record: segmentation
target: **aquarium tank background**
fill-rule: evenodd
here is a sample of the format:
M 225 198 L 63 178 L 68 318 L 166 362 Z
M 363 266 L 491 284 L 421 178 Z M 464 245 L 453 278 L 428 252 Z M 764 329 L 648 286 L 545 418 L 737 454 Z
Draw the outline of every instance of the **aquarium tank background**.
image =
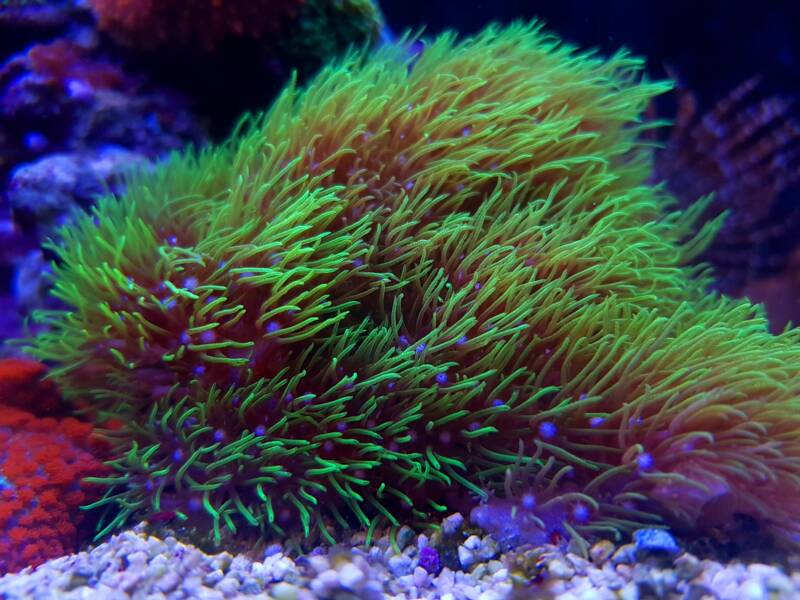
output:
M 0 5 L 0 591 L 4 597 L 345 598 L 794 598 L 800 596 L 800 221 L 799 8 L 793 4 L 522 2 L 323 0 L 8 0 Z

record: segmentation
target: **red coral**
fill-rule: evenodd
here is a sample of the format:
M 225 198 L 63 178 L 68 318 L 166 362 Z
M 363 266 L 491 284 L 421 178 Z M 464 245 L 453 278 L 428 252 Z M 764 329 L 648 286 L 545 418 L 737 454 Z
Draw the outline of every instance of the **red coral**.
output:
M 0 360 L 0 404 L 24 409 L 40 416 L 53 413 L 58 409 L 60 402 L 59 394 L 54 384 L 48 380 L 42 380 L 46 370 L 46 366 L 38 362 L 26 359 L 9 358 Z
M 176 42 L 197 45 L 210 50 L 229 37 L 246 37 L 255 38 L 278 31 L 284 20 L 293 16 L 305 0 L 252 0 L 248 1 L 224 0 L 91 0 L 91 4 L 98 18 L 101 29 L 108 31 L 117 39 L 139 47 L 150 48 L 169 42 Z
M 31 414 L 15 408 L 5 407 L 0 414 L 0 573 L 11 572 L 75 551 L 91 526 L 80 506 L 98 499 L 102 490 L 97 486 L 82 482 L 84 477 L 102 475 L 106 469 L 97 456 L 102 453 L 102 445 L 92 437 L 92 425 L 72 419 L 37 418 Z
M 92 425 L 73 419 L 39 418 L 21 407 L 28 408 L 40 415 L 54 412 L 60 404 L 58 392 L 52 382 L 42 379 L 47 367 L 35 361 L 11 358 L 0 361 L 0 402 L 4 405 L 0 414 L 0 573 L 14 571 L 74 551 L 87 529 L 86 515 L 79 507 L 100 497 L 101 488 L 81 482 L 84 477 L 102 475 L 106 470 L 100 459 L 105 450 L 104 445 L 92 435 Z

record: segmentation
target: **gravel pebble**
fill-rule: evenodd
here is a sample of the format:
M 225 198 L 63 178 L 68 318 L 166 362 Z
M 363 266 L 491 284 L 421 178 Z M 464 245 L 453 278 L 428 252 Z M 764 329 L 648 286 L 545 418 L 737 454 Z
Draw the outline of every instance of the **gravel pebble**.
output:
M 402 526 L 398 532 L 396 538 L 396 542 L 398 546 L 401 551 L 407 547 L 413 541 L 416 536 L 414 530 L 407 526 Z
M 458 547 L 458 554 L 459 562 L 463 569 L 468 569 L 474 564 L 476 559 L 473 551 L 463 545 Z
M 423 567 L 417 566 L 412 575 L 413 584 L 419 588 L 425 587 L 428 583 L 429 574 Z
M 346 563 L 338 570 L 340 585 L 349 591 L 358 591 L 365 582 L 365 575 L 359 567 L 352 563 Z
M 680 551 L 680 547 L 670 533 L 662 529 L 654 529 L 640 529 L 634 532 L 633 536 L 636 550 L 638 553 L 661 552 L 671 555 L 677 555 Z
M 238 579 L 232 576 L 225 576 L 215 587 L 215 589 L 220 592 L 227 597 L 231 597 L 235 595 L 239 589 L 240 585 Z
M 86 552 L 49 561 L 39 567 L 0 578 L 0 596 L 4 599 L 125 600 L 131 598 L 146 600 L 225 600 L 229 598 L 291 600 L 504 600 L 537 596 L 573 600 L 640 600 L 646 598 L 668 598 L 678 600 L 792 600 L 800 597 L 800 572 L 788 573 L 780 567 L 761 563 L 721 562 L 698 558 L 686 552 L 667 560 L 637 562 L 634 544 L 616 546 L 610 542 L 596 542 L 585 557 L 570 553 L 563 547 L 548 545 L 500 553 L 490 536 L 472 535 L 464 537 L 457 517 L 452 519 L 453 535 L 462 537 L 461 543 L 435 534 L 430 537 L 398 531 L 394 551 L 388 536 L 378 537 L 371 549 L 362 545 L 331 552 L 323 547 L 297 560 L 279 547 L 271 546 L 260 561 L 224 553 L 210 555 L 171 537 L 164 540 L 146 534 L 142 525 L 120 534 Z M 419 557 L 423 547 L 449 557 L 440 570 L 430 571 L 420 564 Z M 461 563 L 457 571 L 452 569 L 454 557 Z
M 565 561 L 560 559 L 552 560 L 548 565 L 548 572 L 551 577 L 558 579 L 569 579 L 575 574 L 575 570 Z
M 619 564 L 632 564 L 636 562 L 636 546 L 633 544 L 625 544 L 614 551 L 611 557 L 611 562 L 616 565 Z
M 480 540 L 480 545 L 477 550 L 477 555 L 480 560 L 487 561 L 496 557 L 500 552 L 498 544 L 491 536 L 486 536 Z
M 284 582 L 279 582 L 270 589 L 271 596 L 277 600 L 297 600 L 299 594 L 299 590 L 297 586 Z
M 160 592 L 166 593 L 175 589 L 180 584 L 180 576 L 174 571 L 168 572 L 155 583 L 155 588 Z
M 218 583 L 224 578 L 224 573 L 220 570 L 217 569 L 207 574 L 203 579 L 203 585 L 210 587 L 214 587 Z
M 703 567 L 697 558 L 690 554 L 683 554 L 675 560 L 674 564 L 676 572 L 676 574 L 680 579 L 689 580 L 693 579 L 703 572 Z
M 589 551 L 589 557 L 596 565 L 601 565 L 607 561 L 615 551 L 613 543 L 608 540 L 601 540 L 592 546 Z
M 459 513 L 453 513 L 444 519 L 442 523 L 442 533 L 446 536 L 455 536 L 461 529 L 464 523 L 464 517 Z

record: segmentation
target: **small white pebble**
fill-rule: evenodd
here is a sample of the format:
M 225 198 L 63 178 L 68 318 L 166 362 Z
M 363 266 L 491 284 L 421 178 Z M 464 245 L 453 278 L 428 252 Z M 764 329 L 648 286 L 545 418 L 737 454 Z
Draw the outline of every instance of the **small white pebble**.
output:
M 620 600 L 639 600 L 639 596 L 637 584 L 631 581 L 624 586 L 618 593 Z
M 388 565 L 389 569 L 395 577 L 398 577 L 412 573 L 412 561 L 407 555 L 393 555 L 388 560 Z
M 260 593 L 263 589 L 263 585 L 253 578 L 248 576 L 245 576 L 238 591 L 242 594 L 251 595 Z
M 239 581 L 233 576 L 227 576 L 219 582 L 215 587 L 215 589 L 221 592 L 227 597 L 235 595 L 238 592 L 240 585 Z
M 166 548 L 165 544 L 160 539 L 153 537 L 149 537 L 146 542 L 147 550 L 150 557 L 154 558 L 162 553 Z
M 550 562 L 547 567 L 550 576 L 557 579 L 568 579 L 575 575 L 575 571 L 571 566 L 561 559 L 557 559 Z
M 294 562 L 287 557 L 283 556 L 275 562 L 272 568 L 272 576 L 276 582 L 286 579 L 288 574 L 294 571 Z
M 361 569 L 353 563 L 346 563 L 339 568 L 339 579 L 341 586 L 351 591 L 358 591 L 359 587 L 363 584 L 366 578 Z
M 137 551 L 130 554 L 126 557 L 129 567 L 130 568 L 139 570 L 144 569 L 144 565 L 147 563 L 148 557 L 146 553 L 141 551 Z
M 156 579 L 160 578 L 166 574 L 169 569 L 169 565 L 159 562 L 152 561 L 148 567 L 146 571 L 146 575 L 151 578 Z
M 416 587 L 420 588 L 425 588 L 428 584 L 428 580 L 429 574 L 423 567 L 417 566 L 414 570 L 412 577 L 413 582 Z
M 270 588 L 270 596 L 276 600 L 297 600 L 299 593 L 297 586 L 284 582 L 279 582 Z
M 793 586 L 790 578 L 776 568 L 772 575 L 767 577 L 764 582 L 768 591 L 774 594 L 788 594 L 797 593 Z
M 495 572 L 492 576 L 492 581 L 497 582 L 505 581 L 509 577 L 509 573 L 507 568 L 503 568 Z
M 198 576 L 190 576 L 183 580 L 181 588 L 184 593 L 189 596 L 192 597 L 198 594 L 201 588 L 203 587 L 201 578 Z
M 451 536 L 456 534 L 461 528 L 464 522 L 464 517 L 459 513 L 455 513 L 445 518 L 442 523 L 442 533 L 446 536 Z
M 397 533 L 396 538 L 396 542 L 398 546 L 401 550 L 405 549 L 412 541 L 414 537 L 414 530 L 409 527 L 404 525 L 400 529 Z
M 479 580 L 484 578 L 488 573 L 488 569 L 487 565 L 483 563 L 479 563 L 474 567 L 470 573 L 475 579 Z
M 242 573 L 248 571 L 252 563 L 246 556 L 240 556 L 233 557 L 229 570 L 235 573 Z
M 768 597 L 768 592 L 763 584 L 755 580 L 748 580 L 741 584 L 738 590 L 737 597 L 741 600 L 766 600 Z
M 458 555 L 459 561 L 463 569 L 469 569 L 475 561 L 475 556 L 473 552 L 464 546 L 463 545 L 458 547 Z
M 314 555 L 308 557 L 307 560 L 308 564 L 315 573 L 318 574 L 330 569 L 330 563 L 327 557 L 322 555 Z
M 224 578 L 224 573 L 219 569 L 207 573 L 203 579 L 203 584 L 210 587 L 214 587 L 218 583 Z
M 451 588 L 452 588 L 455 582 L 455 573 L 447 567 L 444 567 L 434 582 L 436 587 L 440 593 L 446 593 Z
M 615 550 L 613 543 L 608 540 L 601 540 L 592 546 L 589 552 L 590 559 L 596 564 L 601 565 L 608 560 Z
M 566 555 L 566 559 L 575 570 L 576 573 L 580 575 L 585 575 L 592 563 L 587 560 L 574 554 L 570 553 Z
M 327 597 L 340 587 L 340 582 L 339 573 L 332 569 L 330 569 L 318 575 L 309 585 L 309 587 L 313 593 L 320 597 Z
M 627 544 L 618 548 L 611 557 L 612 564 L 636 564 L 635 549 L 635 544 Z
M 496 557 L 500 553 L 498 544 L 491 536 L 487 535 L 481 541 L 481 543 L 477 553 L 481 560 L 487 561 Z
M 232 555 L 226 552 L 224 552 L 214 557 L 213 557 L 210 564 L 211 564 L 212 569 L 218 569 L 226 573 L 230 566 L 232 559 Z
M 476 535 L 471 535 L 464 541 L 463 546 L 469 550 L 474 551 L 478 550 L 481 546 L 481 539 Z
M 625 584 L 625 580 L 606 562 L 602 569 L 593 568 L 589 569 L 587 576 L 594 587 L 603 588 L 611 590 L 619 590 Z M 622 567 L 621 565 L 618 569 Z
M 500 570 L 505 568 L 504 564 L 499 560 L 489 560 L 487 564 L 488 571 L 490 574 L 494 574 Z
M 500 596 L 502 598 L 506 599 L 511 597 L 513 590 L 513 586 L 512 582 L 508 581 L 504 581 L 494 585 L 494 589 Z
M 175 589 L 181 583 L 181 576 L 174 570 L 168 572 L 157 581 L 154 587 L 161 592 L 167 593 Z
M 252 564 L 250 572 L 251 576 L 262 582 L 270 581 L 272 577 L 271 573 L 271 569 L 268 569 L 264 564 L 259 562 L 256 562 Z
M 710 581 L 709 587 L 719 596 L 726 595 L 731 595 L 735 593 L 738 588 L 738 579 L 737 574 L 734 569 L 728 568 L 723 568 L 723 569 L 714 574 Z

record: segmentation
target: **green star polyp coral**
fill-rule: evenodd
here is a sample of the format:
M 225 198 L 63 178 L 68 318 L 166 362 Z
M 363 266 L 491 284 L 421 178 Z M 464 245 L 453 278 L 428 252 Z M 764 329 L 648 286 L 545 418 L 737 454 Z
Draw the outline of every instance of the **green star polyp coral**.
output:
M 644 80 L 641 61 L 622 52 L 608 59 L 575 51 L 531 24 L 491 29 L 462 43 L 445 34 L 412 55 L 409 43 L 349 58 L 322 71 L 303 91 L 290 84 L 270 110 L 225 145 L 193 156 L 179 156 L 132 182 L 125 197 L 100 200 L 95 212 L 62 232 L 54 291 L 70 308 L 38 315 L 50 328 L 31 342 L 31 353 L 55 364 L 58 381 L 97 420 L 108 421 L 117 454 L 104 503 L 120 509 L 106 520 L 108 530 L 134 514 L 172 510 L 184 519 L 209 519 L 216 535 L 250 526 L 272 534 L 303 532 L 333 540 L 346 527 L 431 522 L 436 514 L 502 490 L 513 472 L 530 474 L 523 509 L 535 512 L 540 527 L 574 534 L 630 528 L 667 519 L 693 524 L 711 509 L 751 513 L 786 539 L 800 534 L 800 348 L 797 330 L 770 336 L 760 308 L 707 294 L 708 274 L 689 262 L 706 245 L 718 222 L 693 233 L 702 202 L 689 212 L 670 212 L 671 199 L 662 188 L 649 185 L 650 151 L 640 140 L 643 108 L 669 85 Z

